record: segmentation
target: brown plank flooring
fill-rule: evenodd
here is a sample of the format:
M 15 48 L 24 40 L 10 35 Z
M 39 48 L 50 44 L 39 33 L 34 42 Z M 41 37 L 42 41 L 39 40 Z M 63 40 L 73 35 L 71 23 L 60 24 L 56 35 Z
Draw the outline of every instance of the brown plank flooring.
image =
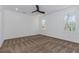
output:
M 67 41 L 55 38 L 42 35 L 33 35 L 35 36 L 31 36 L 18 38 L 5 40 L 1 48 L 0 47 L 0 52 L 3 53 L 3 52 L 6 53 L 11 53 L 9 52 L 16 53 L 78 53 L 79 51 L 79 44 Z

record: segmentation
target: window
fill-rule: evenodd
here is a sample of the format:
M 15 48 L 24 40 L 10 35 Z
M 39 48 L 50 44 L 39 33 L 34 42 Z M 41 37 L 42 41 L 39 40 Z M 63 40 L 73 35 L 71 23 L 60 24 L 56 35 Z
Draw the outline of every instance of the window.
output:
M 65 20 L 64 18 L 65 22 L 65 25 L 64 29 L 67 31 L 75 31 L 76 27 L 76 23 L 75 16 L 73 15 L 69 15 L 65 16 Z
M 42 20 L 42 29 L 45 30 L 46 28 L 46 20 Z

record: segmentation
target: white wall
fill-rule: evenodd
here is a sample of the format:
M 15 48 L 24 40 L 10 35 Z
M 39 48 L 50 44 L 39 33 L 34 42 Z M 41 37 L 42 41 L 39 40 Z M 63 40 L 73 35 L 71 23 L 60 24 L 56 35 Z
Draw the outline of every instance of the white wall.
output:
M 38 27 L 39 23 L 38 25 L 38 19 L 34 16 L 30 15 L 32 16 L 29 15 L 16 12 L 8 10 L 5 10 L 4 13 L 4 39 L 8 39 L 13 38 L 24 36 L 34 35 L 38 34 Z
M 2 20 L 1 16 L 1 12 L 0 10 L 0 41 L 1 39 L 1 35 L 2 31 L 1 30 L 2 30 L 2 26 L 1 22 Z
M 54 37 L 59 38 L 66 40 L 73 41 L 74 42 L 78 42 L 79 44 L 79 9 L 76 7 L 73 7 L 66 9 L 53 13 L 42 18 L 43 19 L 47 20 L 46 21 L 46 30 L 44 31 L 43 32 L 41 27 L 39 28 L 41 28 L 41 32 L 42 34 Z M 76 31 L 74 32 L 68 32 L 64 31 L 64 27 L 65 23 L 64 20 L 64 16 L 68 13 L 72 15 L 75 15 L 76 17 L 77 26 L 76 27 Z M 41 21 L 39 22 L 41 23 Z M 41 26 L 41 24 L 39 25 Z
M 3 26 L 2 28 L 3 24 L 2 26 L 3 23 L 2 16 L 2 6 L 0 6 L 0 48 L 4 40 L 3 39 Z
M 35 15 L 29 15 L 16 12 L 8 10 L 5 10 L 3 15 L 4 19 L 3 18 L 4 22 L 4 39 L 17 38 L 15 37 L 27 36 L 31 35 L 42 34 L 54 37 L 59 38 L 66 40 L 73 41 L 74 42 L 78 42 L 79 44 L 79 35 L 78 37 L 79 33 L 79 11 L 78 13 L 79 8 L 75 7 L 71 7 L 71 8 L 66 9 L 53 13 L 52 13 L 49 15 L 42 17 L 44 16 L 41 16 L 37 15 L 39 16 Z M 68 13 L 76 16 L 76 23 L 77 21 L 76 31 L 74 32 L 68 32 L 64 31 L 64 26 L 65 24 L 64 20 L 64 16 Z M 41 22 L 42 19 L 45 19 L 46 21 L 46 26 L 47 24 L 46 29 L 45 31 L 42 31 Z

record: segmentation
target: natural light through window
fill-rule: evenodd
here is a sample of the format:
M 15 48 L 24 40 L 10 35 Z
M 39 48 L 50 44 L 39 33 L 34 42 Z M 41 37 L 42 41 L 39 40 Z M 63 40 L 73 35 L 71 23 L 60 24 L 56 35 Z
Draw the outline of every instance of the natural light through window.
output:
M 42 20 L 42 29 L 45 30 L 46 28 L 46 20 Z
M 73 15 L 66 15 L 64 21 L 65 19 L 65 25 L 64 29 L 67 31 L 75 31 L 76 27 L 76 23 L 75 16 Z

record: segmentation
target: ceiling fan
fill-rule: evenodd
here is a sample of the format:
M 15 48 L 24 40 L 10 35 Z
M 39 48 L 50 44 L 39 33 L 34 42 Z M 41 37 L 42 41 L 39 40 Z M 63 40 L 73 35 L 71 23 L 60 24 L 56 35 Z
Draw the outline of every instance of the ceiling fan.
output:
M 39 9 L 39 5 L 34 5 L 36 6 L 36 10 L 31 13 L 33 13 L 38 12 L 44 14 L 46 13 L 44 11 L 40 11 Z

